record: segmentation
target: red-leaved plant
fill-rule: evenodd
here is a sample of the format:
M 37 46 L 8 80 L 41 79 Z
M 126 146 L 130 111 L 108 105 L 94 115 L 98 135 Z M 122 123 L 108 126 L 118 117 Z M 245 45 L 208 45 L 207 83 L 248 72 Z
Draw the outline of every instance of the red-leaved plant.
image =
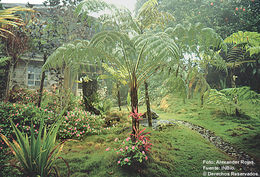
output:
M 146 128 L 142 129 L 144 130 L 138 131 L 135 130 L 136 134 L 132 134 L 121 142 L 120 142 L 118 138 L 115 139 L 115 142 L 119 142 L 120 143 L 120 147 L 118 149 L 114 149 L 119 156 L 119 161 L 118 159 L 117 164 L 121 166 L 128 165 L 138 164 L 142 163 L 146 160 L 148 160 L 148 156 L 151 151 L 152 142 L 151 144 L 148 136 L 147 135 L 151 132 L 144 132 Z M 142 115 L 135 110 L 134 112 L 129 115 L 137 120 L 140 120 Z M 110 148 L 106 148 L 106 152 L 110 150 Z

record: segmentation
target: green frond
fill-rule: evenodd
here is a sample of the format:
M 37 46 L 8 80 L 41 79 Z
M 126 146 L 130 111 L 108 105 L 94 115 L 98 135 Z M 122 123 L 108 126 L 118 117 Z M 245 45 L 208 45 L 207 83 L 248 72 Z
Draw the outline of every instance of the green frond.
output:
M 234 106 L 234 105 L 233 101 L 228 98 L 225 94 L 221 92 L 216 90 L 217 89 L 212 89 L 211 88 L 210 93 L 208 97 L 207 102 L 209 104 L 220 106 Z
M 250 54 L 250 56 L 254 55 L 255 54 L 259 54 L 260 52 L 260 46 L 256 46 L 254 47 L 250 47 L 248 50 Z
M 232 99 L 232 98 L 237 97 L 239 101 L 240 100 L 258 100 L 259 104 L 260 102 L 260 94 L 256 93 L 256 92 L 251 90 L 250 87 L 244 86 L 245 87 L 233 88 L 229 88 L 221 90 L 219 91 L 224 94 L 229 98 Z
M 102 31 L 93 36 L 92 40 L 90 42 L 91 45 L 95 47 L 98 46 L 104 46 L 109 45 L 111 48 L 111 46 L 116 47 L 117 45 L 121 45 L 128 46 L 130 45 L 130 38 L 124 33 L 119 32 L 115 31 Z
M 81 15 L 89 15 L 89 13 L 94 12 L 99 12 L 107 9 L 112 10 L 110 9 L 115 9 L 115 6 L 111 4 L 106 3 L 105 1 L 99 0 L 85 0 L 83 1 L 76 7 L 75 12 L 78 16 Z
M 61 68 L 65 65 L 76 71 L 83 65 L 95 64 L 96 60 L 100 57 L 104 57 L 102 52 L 96 48 L 93 47 L 89 45 L 89 41 L 83 40 L 82 41 L 78 40 L 71 43 L 65 44 L 55 50 L 47 59 L 47 60 L 43 66 L 43 70 L 45 70 L 53 68 Z
M 8 60 L 10 60 L 10 57 L 4 57 L 0 58 L 0 66 L 3 66 L 7 64 Z
M 247 32 L 238 31 L 240 32 L 234 33 L 230 36 L 225 39 L 224 42 L 234 44 L 236 48 L 237 47 L 245 47 L 246 51 L 248 51 L 250 52 L 250 56 L 254 54 L 255 54 L 259 53 L 260 39 L 260 33 L 255 32 L 251 32 L 245 31 Z M 252 48 L 254 49 L 251 49 Z
M 156 0 L 148 0 L 148 1 L 143 4 L 143 5 L 140 9 L 137 16 L 138 21 L 140 21 L 143 30 L 151 28 L 156 28 L 154 27 L 160 26 L 162 29 L 165 28 L 166 24 L 171 21 L 175 20 L 172 14 L 165 12 L 159 11 L 158 8 L 158 1 Z
M 180 53 L 179 49 L 174 40 L 170 38 L 170 36 L 163 32 L 159 33 L 155 33 L 157 34 L 149 33 L 137 36 L 133 39 L 135 43 L 136 48 L 140 48 L 146 44 L 147 44 L 144 50 L 143 55 L 151 58 L 152 57 L 156 59 L 159 58 L 162 60 L 166 60 L 171 58 L 174 60 L 178 60 L 180 55 Z

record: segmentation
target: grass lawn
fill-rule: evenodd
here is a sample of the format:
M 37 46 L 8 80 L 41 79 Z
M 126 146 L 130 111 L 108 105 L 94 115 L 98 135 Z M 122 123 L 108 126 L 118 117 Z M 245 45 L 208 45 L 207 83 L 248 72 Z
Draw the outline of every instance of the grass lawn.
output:
M 188 100 L 184 105 L 181 99 L 175 97 L 167 98 L 167 104 L 170 105 L 167 110 L 163 109 L 161 105 L 159 106 L 152 106 L 160 116 L 161 119 L 174 119 L 187 121 L 197 125 L 199 125 L 214 132 L 216 135 L 221 137 L 227 142 L 231 143 L 234 147 L 239 148 L 254 157 L 257 163 L 260 164 L 260 106 L 251 104 L 250 102 L 246 102 L 242 103 L 242 111 L 246 114 L 241 117 L 229 116 L 225 115 L 221 112 L 222 111 L 215 109 L 219 107 L 206 105 L 203 107 L 201 107 L 196 99 L 192 100 Z
M 70 165 L 72 177 L 95 176 L 143 176 L 168 176 L 185 177 L 183 176 L 195 177 L 202 176 L 203 170 L 203 160 L 231 160 L 231 157 L 219 150 L 204 139 L 197 133 L 183 126 L 175 126 L 167 128 L 162 131 L 155 131 L 147 128 L 147 131 L 151 132 L 151 140 L 153 144 L 152 151 L 152 157 L 149 157 L 147 164 L 142 167 L 135 169 L 127 168 L 123 168 L 117 165 L 117 156 L 115 152 L 110 150 L 105 152 L 106 147 L 114 148 L 118 148 L 117 144 L 114 141 L 115 138 L 123 139 L 129 135 L 130 129 L 122 132 L 122 128 L 113 128 L 110 133 L 106 135 L 96 135 L 88 137 L 82 141 L 76 142 L 68 142 L 63 150 L 62 157 L 67 160 Z M 65 164 L 61 160 L 56 164 L 60 169 L 62 176 L 65 176 L 67 171 Z

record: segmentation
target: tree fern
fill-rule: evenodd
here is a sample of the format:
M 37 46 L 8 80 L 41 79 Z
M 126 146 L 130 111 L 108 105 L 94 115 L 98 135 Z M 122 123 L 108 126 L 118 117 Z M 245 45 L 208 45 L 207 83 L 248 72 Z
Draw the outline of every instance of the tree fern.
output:
M 233 113 L 232 110 L 235 110 L 233 109 L 238 108 L 238 106 L 234 104 L 234 102 L 223 93 L 220 93 L 222 92 L 215 90 L 217 89 L 212 89 L 211 88 L 210 93 L 207 99 L 207 103 L 215 106 L 221 107 L 224 112 L 224 113 L 228 114 L 232 114 Z
M 251 88 L 249 87 L 243 86 L 245 87 L 233 88 L 229 88 L 221 90 L 220 92 L 225 94 L 226 96 L 230 98 L 235 98 L 233 97 L 237 96 L 238 100 L 251 100 L 253 104 L 254 103 L 260 103 L 260 94 L 258 94 L 255 92 L 249 89 Z
M 215 90 L 216 89 L 211 89 L 207 101 L 208 104 L 214 104 L 212 105 L 222 106 L 222 108 L 227 114 L 231 114 L 235 112 L 233 111 L 236 109 L 241 109 L 239 101 L 238 103 L 236 103 L 237 99 L 238 101 L 245 100 L 249 100 L 254 104 L 259 104 L 260 102 L 260 94 L 258 94 L 250 89 L 249 87 L 240 87 L 238 88 L 231 88 L 223 89 L 219 91 Z M 229 110 L 227 109 L 228 107 L 229 109 Z

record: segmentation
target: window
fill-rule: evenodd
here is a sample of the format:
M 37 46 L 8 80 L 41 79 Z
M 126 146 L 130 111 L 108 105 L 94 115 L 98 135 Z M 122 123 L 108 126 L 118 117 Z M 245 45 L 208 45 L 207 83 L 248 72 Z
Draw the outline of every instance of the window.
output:
M 40 86 L 41 76 L 41 67 L 32 65 L 31 65 L 29 66 L 28 67 L 28 86 Z M 44 85 L 46 85 L 46 81 L 45 80 Z

